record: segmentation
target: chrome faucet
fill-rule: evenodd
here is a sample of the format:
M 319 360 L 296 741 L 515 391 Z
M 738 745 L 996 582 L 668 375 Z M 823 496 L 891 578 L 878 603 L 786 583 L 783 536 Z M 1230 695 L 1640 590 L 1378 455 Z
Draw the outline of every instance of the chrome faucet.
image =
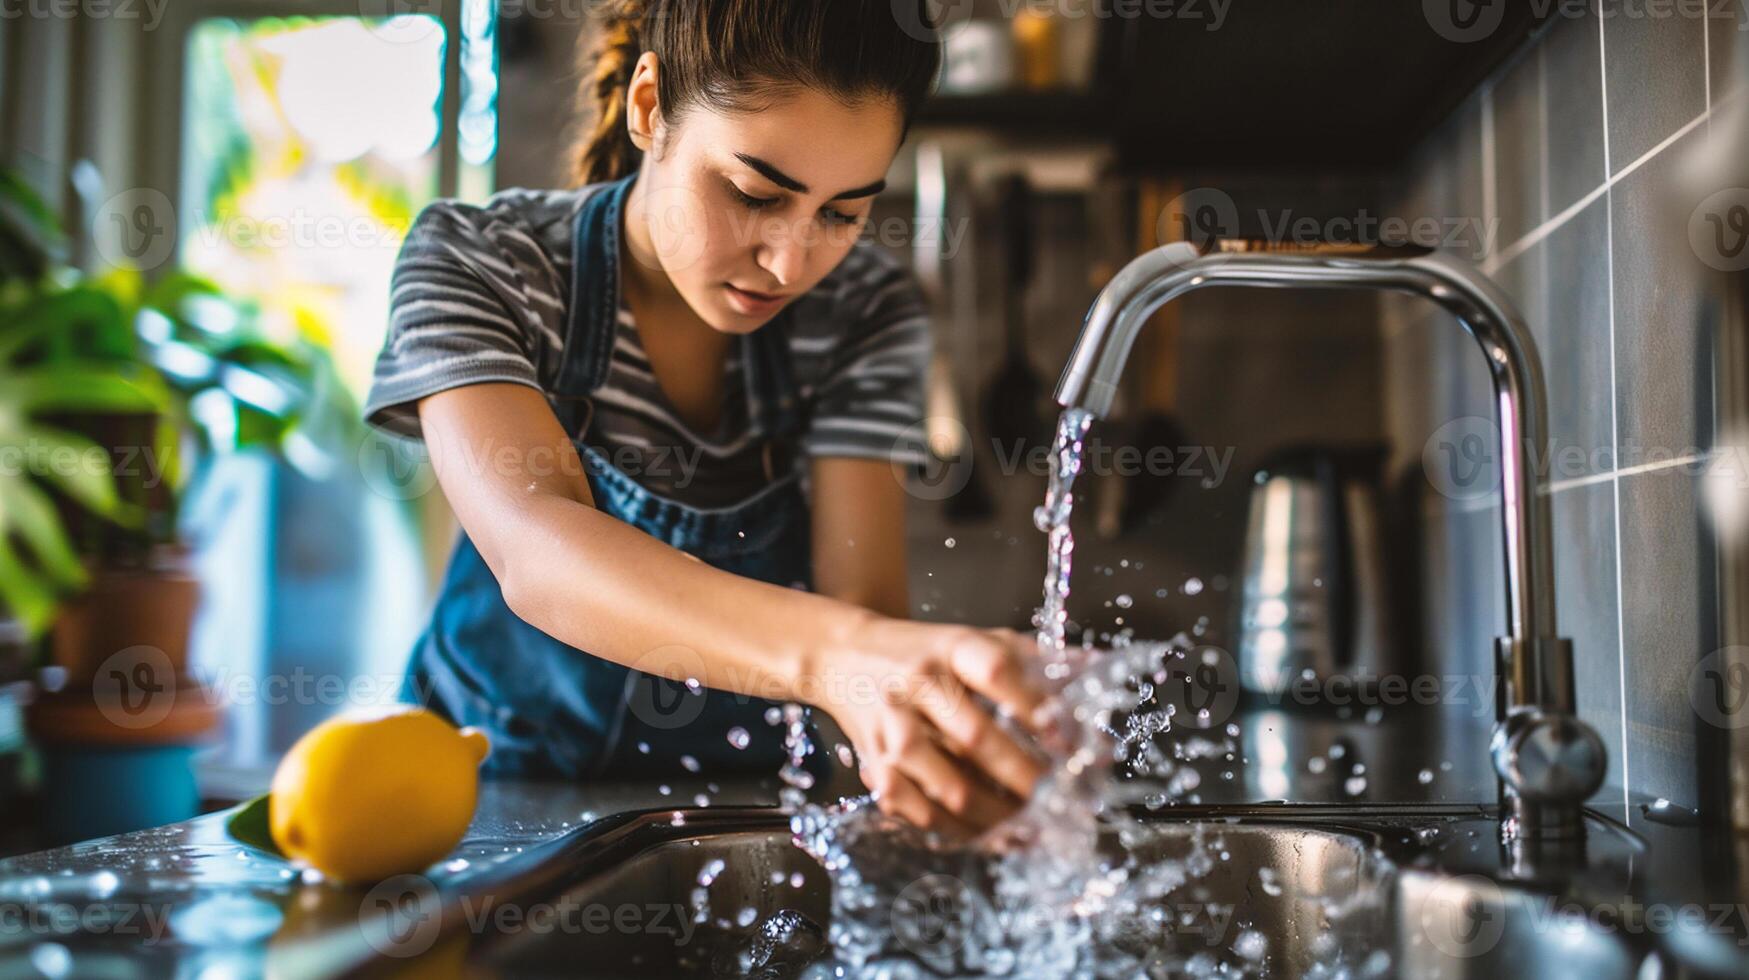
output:
M 1557 635 L 1548 496 L 1532 454 L 1547 438 L 1546 396 L 1538 353 L 1524 321 L 1498 287 L 1464 262 L 1421 246 L 1292 246 L 1237 240 L 1217 240 L 1201 246 L 1176 241 L 1134 258 L 1105 286 L 1091 307 L 1056 391 L 1057 403 L 1102 417 L 1110 410 L 1125 363 L 1141 327 L 1159 307 L 1192 291 L 1216 286 L 1375 289 L 1424 296 L 1454 315 L 1482 348 L 1494 382 L 1502 473 L 1502 509 L 1509 629 L 1495 644 L 1495 666 L 1506 690 L 1499 701 L 1491 754 L 1501 783 L 1503 836 L 1510 840 L 1569 839 L 1583 837 L 1582 804 L 1602 783 L 1607 753 L 1596 733 L 1576 717 L 1571 642 Z

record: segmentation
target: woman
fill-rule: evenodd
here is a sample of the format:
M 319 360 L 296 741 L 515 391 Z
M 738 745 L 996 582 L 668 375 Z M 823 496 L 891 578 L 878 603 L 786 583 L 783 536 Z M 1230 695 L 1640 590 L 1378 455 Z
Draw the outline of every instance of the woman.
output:
M 416 219 L 394 273 L 392 323 L 366 410 L 374 425 L 426 440 L 439 480 L 464 529 L 430 625 L 414 653 L 410 686 L 436 709 L 492 735 L 494 771 L 537 775 L 654 775 L 667 770 L 773 772 L 783 757 L 780 702 L 829 711 L 852 741 L 863 778 L 885 810 L 927 827 L 973 832 L 1000 819 L 1030 792 L 1041 766 L 995 715 L 1032 723 L 1043 701 L 1026 668 L 1033 644 L 1019 633 L 907 622 L 902 489 L 892 464 L 916 462 L 927 335 L 923 297 L 900 265 L 856 238 L 940 62 L 937 42 L 900 22 L 891 0 L 648 0 L 611 6 L 584 90 L 597 120 L 577 153 L 577 190 L 503 192 L 481 207 L 438 201 Z

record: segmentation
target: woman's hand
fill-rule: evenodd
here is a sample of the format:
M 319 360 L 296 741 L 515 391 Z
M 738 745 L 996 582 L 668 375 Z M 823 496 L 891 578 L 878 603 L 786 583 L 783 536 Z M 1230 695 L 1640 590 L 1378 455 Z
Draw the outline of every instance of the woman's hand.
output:
M 869 614 L 819 661 L 821 690 L 808 700 L 837 719 L 858 753 L 863 782 L 872 790 L 881 809 L 924 828 L 969 836 L 989 828 L 1020 808 L 1046 769 L 1038 754 L 1001 725 L 979 696 L 1032 733 L 1044 735 L 1038 720 L 1047 698 L 1028 665 L 1037 655 L 1034 639 L 1013 631 L 927 624 Z

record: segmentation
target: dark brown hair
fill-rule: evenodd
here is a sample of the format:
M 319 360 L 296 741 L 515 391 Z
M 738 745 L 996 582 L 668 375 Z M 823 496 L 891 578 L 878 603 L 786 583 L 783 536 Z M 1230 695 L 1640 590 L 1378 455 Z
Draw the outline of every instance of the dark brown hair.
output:
M 658 101 L 665 120 L 671 125 L 688 108 L 701 103 L 723 111 L 756 111 L 791 90 L 819 89 L 850 103 L 879 96 L 895 99 L 906 128 L 934 82 L 941 60 L 940 44 L 919 0 L 606 0 L 591 42 L 584 48 L 579 103 L 591 121 L 574 148 L 573 179 L 580 184 L 616 179 L 635 171 L 641 156 L 626 129 L 625 100 L 633 69 L 644 50 L 659 57 Z

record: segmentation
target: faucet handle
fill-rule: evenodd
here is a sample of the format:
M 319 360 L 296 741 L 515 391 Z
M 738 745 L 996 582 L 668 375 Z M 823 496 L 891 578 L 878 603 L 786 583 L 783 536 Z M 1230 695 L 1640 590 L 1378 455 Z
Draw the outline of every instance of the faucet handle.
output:
M 1492 746 L 1493 761 L 1498 775 L 1515 796 L 1530 803 L 1580 805 L 1601 786 L 1607 769 L 1607 751 L 1598 734 L 1578 717 L 1534 707 L 1513 712 L 1496 730 Z

